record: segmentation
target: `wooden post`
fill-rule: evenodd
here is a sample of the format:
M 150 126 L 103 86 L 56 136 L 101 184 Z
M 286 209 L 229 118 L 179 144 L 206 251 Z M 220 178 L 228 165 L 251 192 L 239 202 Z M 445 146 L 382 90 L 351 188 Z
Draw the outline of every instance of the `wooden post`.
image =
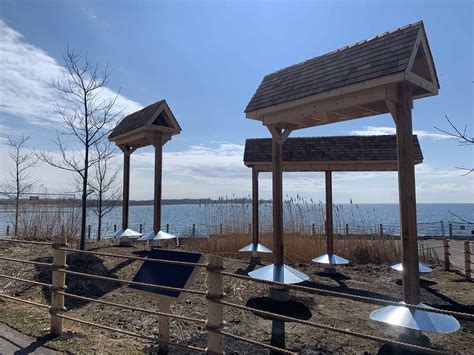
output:
M 464 243 L 464 253 L 465 261 L 464 259 L 465 267 L 465 274 L 466 280 L 471 281 L 472 281 L 471 274 L 471 265 L 470 254 L 471 256 L 470 247 L 470 243 L 467 239 Z
M 349 224 L 346 223 L 345 226 L 345 233 L 347 237 L 349 234 Z
M 384 232 L 383 228 L 383 224 L 380 224 L 379 227 L 380 237 L 383 237 Z
M 258 212 L 259 204 L 258 177 L 258 173 L 253 166 L 252 169 L 252 227 L 253 225 L 252 232 L 252 240 L 253 244 L 259 244 L 259 210 Z
M 88 227 L 87 238 L 90 239 L 91 237 L 91 226 L 89 223 Z
M 195 237 L 196 235 L 196 231 L 195 224 L 193 224 L 192 227 L 192 237 Z
M 123 178 L 123 185 L 122 208 L 122 231 L 124 231 L 128 228 L 129 210 L 129 198 L 130 176 L 130 160 L 131 150 L 129 146 L 121 146 L 121 151 L 122 149 L 124 155 Z
M 223 226 L 221 222 L 220 227 L 220 234 L 222 237 L 223 233 Z
M 416 305 L 420 303 L 420 293 L 418 261 L 417 240 L 416 195 L 415 186 L 415 175 L 413 159 L 413 140 L 412 117 L 411 111 L 413 102 L 412 91 L 408 83 L 403 83 L 398 85 L 398 103 L 395 105 L 396 109 L 392 112 L 396 125 L 397 138 L 398 172 L 399 197 L 400 219 L 400 231 L 402 247 L 403 281 L 403 288 L 404 302 Z
M 276 136 L 272 134 L 272 193 L 273 201 L 272 199 L 273 219 L 273 261 L 275 265 L 283 265 L 284 263 L 283 228 L 283 202 L 282 179 L 282 143 L 278 141 Z M 281 135 L 281 129 L 277 128 L 275 134 Z
M 169 233 L 169 224 L 166 224 L 166 233 Z
M 214 255 L 209 255 L 207 271 L 208 271 L 207 279 L 208 293 L 207 291 L 208 309 L 208 318 L 206 327 L 208 331 L 208 347 L 206 353 L 212 355 L 223 354 L 223 336 L 217 332 L 222 331 L 224 323 L 223 318 L 223 305 L 222 305 L 213 301 L 215 300 L 219 300 L 224 297 L 223 288 L 223 276 L 221 272 L 223 269 L 223 260 L 221 257 Z
M 332 175 L 331 171 L 325 171 L 326 198 L 326 221 L 325 225 L 326 229 L 326 239 L 327 253 L 330 257 L 334 254 L 333 237 L 333 214 L 332 191 Z
M 9 236 L 10 232 L 10 227 L 11 226 L 7 225 L 6 230 L 6 235 Z
M 444 237 L 443 240 L 444 252 L 444 256 L 445 270 L 448 271 L 449 271 L 450 267 L 449 252 L 449 242 L 448 238 Z
M 143 224 L 140 224 L 139 227 L 139 233 L 142 233 L 143 231 Z
M 57 293 L 60 292 L 64 292 L 65 288 L 65 284 L 66 274 L 58 270 L 66 268 L 66 251 L 60 250 L 57 248 L 63 247 L 67 247 L 67 237 L 63 234 L 60 236 L 56 237 L 52 245 L 53 249 L 52 281 L 51 292 L 51 314 L 50 333 L 54 336 L 59 336 L 63 334 L 63 318 L 58 317 L 56 314 L 65 310 L 64 303 L 64 295 Z
M 453 237 L 453 230 L 452 225 L 453 224 L 449 223 L 449 238 L 452 239 Z
M 158 131 L 155 136 L 154 142 L 155 156 L 155 163 L 154 186 L 154 213 L 153 228 L 155 234 L 159 232 L 161 228 L 161 209 L 162 187 L 162 160 L 163 150 L 162 133 Z
M 117 226 L 115 223 L 113 227 L 114 228 L 114 232 L 118 231 L 117 230 Z
M 160 315 L 159 318 L 159 349 L 158 354 L 167 354 L 169 351 L 170 332 L 169 329 L 169 317 Z M 165 296 L 159 296 L 159 303 L 160 311 L 166 313 L 170 314 L 170 299 Z
M 314 237 L 316 234 L 316 230 L 315 223 L 312 223 L 312 236 Z
M 445 232 L 444 221 L 442 220 L 440 221 L 441 229 L 441 233 L 442 237 L 445 237 Z

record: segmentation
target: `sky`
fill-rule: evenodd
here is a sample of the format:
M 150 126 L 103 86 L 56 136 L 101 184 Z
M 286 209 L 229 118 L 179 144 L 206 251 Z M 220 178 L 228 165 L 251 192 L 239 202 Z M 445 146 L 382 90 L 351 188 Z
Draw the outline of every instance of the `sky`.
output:
M 473 1 L 412 1 L 125 1 L 121 0 L 83 1 L 52 1 L 0 0 L 0 181 L 5 179 L 11 166 L 5 141 L 8 136 L 31 134 L 30 148 L 54 151 L 53 139 L 60 120 L 52 108 L 63 100 L 51 86 L 51 82 L 63 73 L 62 53 L 68 47 L 87 52 L 89 58 L 102 64 L 109 63 L 112 72 L 105 95 L 119 93 L 118 104 L 127 114 L 161 99 L 166 99 L 183 130 L 164 146 L 163 169 L 163 198 L 216 198 L 222 196 L 249 196 L 251 186 L 251 171 L 242 164 L 245 138 L 270 137 L 269 131 L 259 122 L 245 118 L 244 109 L 264 76 L 274 71 L 420 20 L 424 22 L 442 89 L 437 96 L 414 101 L 413 126 L 420 139 L 425 160 L 416 169 L 417 202 L 422 203 L 474 202 L 474 174 L 466 176 L 457 167 L 473 167 L 474 161 L 473 148 L 461 144 L 438 131 L 434 127 L 449 129 L 445 114 L 459 127 L 467 126 L 468 136 L 472 137 L 474 65 L 473 50 Z M 396 172 L 334 173 L 333 189 L 335 203 L 396 203 L 399 197 Z M 394 133 L 394 121 L 388 114 L 296 131 L 292 136 L 312 136 L 386 134 Z M 134 152 L 131 159 L 131 199 L 153 199 L 153 153 L 150 147 Z M 324 200 L 324 173 L 284 173 L 284 194 L 290 196 L 300 195 L 317 200 Z M 41 180 L 35 189 L 52 193 L 71 191 L 73 176 L 69 173 L 41 164 L 31 172 Z M 260 197 L 271 197 L 271 174 L 261 174 Z M 117 166 L 121 167 L 121 159 L 117 156 Z

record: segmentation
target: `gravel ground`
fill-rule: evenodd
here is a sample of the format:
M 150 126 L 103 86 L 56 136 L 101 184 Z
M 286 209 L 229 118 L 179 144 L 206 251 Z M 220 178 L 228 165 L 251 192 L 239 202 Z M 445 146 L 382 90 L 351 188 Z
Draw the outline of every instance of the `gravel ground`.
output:
M 385 265 L 360 265 L 341 268 L 335 277 L 327 277 L 317 265 L 309 264 L 291 265 L 311 276 L 306 285 L 359 295 L 400 301 L 402 295 L 400 275 Z M 368 320 L 368 314 L 380 306 L 346 299 L 290 291 L 291 299 L 300 302 L 311 311 L 312 321 L 373 335 L 394 338 L 400 333 L 400 329 Z M 137 353 L 156 350 L 156 346 L 149 341 L 125 336 L 72 322 L 65 321 L 66 334 L 45 344 L 51 347 L 73 353 L 102 353 L 117 352 Z M 288 322 L 286 328 L 286 348 L 305 354 L 351 353 L 377 353 L 380 343 Z M 66 301 L 67 315 L 150 336 L 158 336 L 158 320 L 156 316 L 135 311 L 70 299 Z M 422 276 L 422 301 L 427 304 L 445 309 L 474 313 L 473 283 L 464 281 L 463 277 L 455 273 L 443 271 L 441 267 L 435 267 L 435 272 Z M 67 276 L 68 292 L 118 303 L 158 310 L 159 305 L 156 295 L 135 291 L 117 283 Z M 68 257 L 67 263 L 72 270 L 131 280 L 142 262 L 74 253 Z M 49 322 L 48 312 L 15 302 L 0 300 L 0 321 L 5 323 L 28 335 L 41 336 L 47 333 Z M 270 342 L 271 322 L 249 312 L 226 308 L 224 315 L 226 331 L 266 343 Z M 456 333 L 447 335 L 429 334 L 433 348 L 453 353 L 472 353 L 474 322 L 461 321 L 462 329 Z M 227 301 L 245 304 L 249 299 L 268 296 L 268 286 L 253 282 L 225 277 L 225 292 Z M 171 340 L 205 348 L 207 343 L 207 335 L 203 325 L 188 321 L 171 319 Z M 50 293 L 47 288 L 27 285 L 0 278 L 0 291 L 19 297 L 49 304 Z M 1 243 L 0 254 L 12 257 L 51 262 L 51 251 L 49 247 L 18 245 Z M 40 267 L 0 261 L 0 273 L 46 282 L 50 282 L 50 272 Z M 203 296 L 196 295 L 186 295 L 182 301 L 172 303 L 170 312 L 190 317 L 206 318 L 207 304 Z M 267 353 L 263 348 L 225 338 L 225 350 L 230 354 Z M 142 255 L 143 251 L 139 248 L 131 247 L 98 246 L 90 244 L 88 249 L 130 255 Z M 225 259 L 226 271 L 244 273 L 250 270 L 248 264 L 240 260 Z M 206 272 L 202 269 L 191 288 L 206 290 Z M 177 349 L 171 348 L 172 353 L 180 353 Z

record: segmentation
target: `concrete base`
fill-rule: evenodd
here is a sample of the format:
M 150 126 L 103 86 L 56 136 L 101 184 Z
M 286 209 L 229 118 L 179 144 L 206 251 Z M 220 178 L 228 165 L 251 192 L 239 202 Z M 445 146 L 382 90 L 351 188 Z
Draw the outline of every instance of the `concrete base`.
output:
M 334 266 L 332 265 L 324 267 L 324 273 L 332 274 L 337 272 L 336 271 L 336 270 Z
M 430 340 L 427 336 L 422 334 L 420 331 L 408 330 L 405 332 L 400 334 L 399 337 L 400 341 L 416 345 L 427 347 L 430 345 Z
M 262 263 L 261 257 L 257 256 L 251 256 L 250 259 L 249 263 L 253 265 L 261 265 Z
M 272 328 L 271 345 L 284 349 L 285 349 L 285 322 L 280 320 L 272 320 Z M 273 300 L 279 302 L 285 302 L 289 301 L 289 290 L 285 288 L 275 288 L 271 287 L 269 296 Z M 271 354 L 279 354 L 281 353 L 272 351 L 271 350 Z

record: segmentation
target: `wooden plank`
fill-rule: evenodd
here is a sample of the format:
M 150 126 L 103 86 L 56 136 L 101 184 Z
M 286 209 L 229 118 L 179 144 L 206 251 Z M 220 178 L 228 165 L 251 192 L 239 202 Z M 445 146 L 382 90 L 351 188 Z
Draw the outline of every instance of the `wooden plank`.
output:
M 272 205 L 273 213 L 273 261 L 275 265 L 283 265 L 284 263 L 283 228 L 283 201 L 282 178 L 282 146 L 275 137 L 272 137 L 272 185 L 273 207 Z M 281 129 L 277 128 L 277 132 L 281 135 Z
M 403 286 L 404 302 L 411 304 L 416 304 L 420 303 L 419 270 L 418 265 L 417 228 L 415 178 L 415 173 L 412 155 L 413 150 L 412 127 L 412 116 L 411 112 L 412 100 L 412 91 L 409 83 L 404 83 L 399 85 L 398 90 L 398 95 L 399 101 L 396 105 L 395 119 L 397 132 L 398 170 L 399 199 L 400 217 L 400 225 L 402 249 L 403 279 Z
M 300 121 L 299 124 L 307 124 L 309 118 L 316 120 L 315 124 L 320 123 L 329 122 L 328 117 L 328 112 L 340 112 L 345 109 L 364 105 L 379 101 L 384 101 L 387 97 L 386 89 L 383 85 L 378 87 L 362 90 L 358 92 L 339 96 L 317 102 L 312 102 L 312 103 L 266 114 L 262 118 L 264 125 L 270 125 L 293 120 L 297 117 L 304 117 L 306 121 Z M 350 118 L 356 118 L 354 117 L 348 117 L 344 114 L 339 114 L 339 116 Z M 356 117 L 363 117 L 362 114 Z
M 333 242 L 333 212 L 332 189 L 332 175 L 331 171 L 325 171 L 325 179 L 326 201 L 326 221 L 325 225 L 326 231 L 326 236 L 327 254 L 333 255 L 334 251 Z
M 259 202 L 258 179 L 258 172 L 252 167 L 252 227 L 253 225 L 252 232 L 252 240 L 254 244 L 259 243 L 259 212 L 258 210 L 259 206 Z

